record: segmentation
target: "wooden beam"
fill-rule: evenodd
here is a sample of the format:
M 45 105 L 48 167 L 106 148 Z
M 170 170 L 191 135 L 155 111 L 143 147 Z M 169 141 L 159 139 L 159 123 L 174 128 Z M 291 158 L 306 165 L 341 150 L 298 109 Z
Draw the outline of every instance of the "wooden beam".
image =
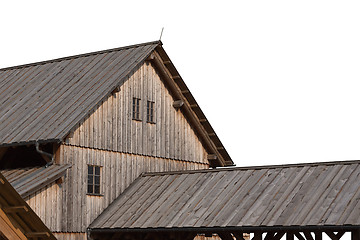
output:
M 306 240 L 301 234 L 300 232 L 296 232 L 295 235 L 299 240 Z
M 351 240 L 360 240 L 360 229 L 356 230 L 353 230 L 351 233 Z
M 27 212 L 30 210 L 25 206 L 12 206 L 14 207 L 9 207 L 3 208 L 3 211 L 6 213 L 14 213 L 23 212 Z
M 275 234 L 275 232 L 267 232 L 266 236 L 265 236 L 264 240 L 272 240 Z
M 236 240 L 245 240 L 244 237 L 244 233 L 240 232 L 233 232 L 232 234 L 235 236 Z
M 207 159 L 210 160 L 217 160 L 218 158 L 216 154 L 208 154 Z
M 280 240 L 285 234 L 285 232 L 277 232 L 272 239 L 273 240 Z
M 286 235 L 286 240 L 294 240 L 294 233 L 290 232 L 287 232 Z
M 193 125 L 201 141 L 203 141 L 206 151 L 211 152 L 217 153 L 219 157 L 218 165 L 213 165 L 212 167 L 224 166 L 225 162 L 224 158 L 217 150 L 215 144 L 212 140 L 208 135 L 206 130 L 202 124 L 200 124 L 197 116 L 193 109 L 189 105 L 191 104 L 185 104 L 182 108 L 184 114 L 188 119 L 191 125 Z M 190 93 L 188 89 L 181 89 L 179 85 L 173 79 L 171 74 L 163 62 L 160 55 L 155 51 L 153 53 L 155 57 L 153 61 L 154 64 L 159 73 L 164 80 L 164 81 L 169 87 L 169 92 L 173 95 L 174 99 L 183 99 L 184 95 L 182 94 Z M 187 100 L 185 96 L 185 100 Z
M 255 236 L 251 239 L 254 240 L 262 240 L 262 232 L 255 232 L 254 235 Z
M 314 232 L 315 238 L 315 240 L 322 240 L 322 232 L 320 231 L 316 231 L 318 232 Z
M 309 240 L 314 240 L 313 235 L 312 237 L 311 232 L 307 231 L 305 231 L 303 232 L 306 239 Z
M 217 233 L 222 240 L 233 240 L 233 239 L 232 235 L 228 232 L 220 232 L 218 233 Z
M 25 234 L 27 236 L 25 237 L 32 238 L 46 238 L 50 237 L 50 233 L 48 232 L 29 232 Z
M 340 240 L 340 239 L 344 234 L 345 232 L 343 231 L 339 231 L 336 235 L 334 232 L 330 231 L 329 231 L 324 232 L 333 240 Z

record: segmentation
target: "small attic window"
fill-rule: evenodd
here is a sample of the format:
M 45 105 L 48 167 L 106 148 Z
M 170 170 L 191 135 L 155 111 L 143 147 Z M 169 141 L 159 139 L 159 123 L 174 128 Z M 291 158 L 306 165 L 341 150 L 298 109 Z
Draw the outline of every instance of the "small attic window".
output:
M 101 168 L 100 166 L 92 165 L 88 165 L 88 176 L 87 193 L 90 195 L 101 195 L 100 182 L 101 172 Z
M 133 98 L 133 120 L 141 120 L 140 117 L 140 103 L 141 99 L 137 98 Z
M 154 120 L 154 105 L 155 103 L 151 101 L 147 101 L 147 122 L 150 123 L 155 123 Z

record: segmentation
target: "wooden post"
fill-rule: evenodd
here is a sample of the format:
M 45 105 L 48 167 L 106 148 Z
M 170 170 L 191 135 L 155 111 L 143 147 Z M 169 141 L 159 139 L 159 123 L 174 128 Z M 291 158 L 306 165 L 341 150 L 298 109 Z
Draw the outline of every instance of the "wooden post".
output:
M 262 240 L 262 232 L 255 232 L 254 235 L 255 236 L 251 239 L 254 240 Z
M 360 240 L 360 229 L 356 230 L 351 231 L 351 240 Z
M 314 240 L 313 236 L 312 236 L 310 231 L 304 231 L 305 238 L 308 240 Z
M 286 235 L 286 240 L 294 240 L 294 234 L 290 232 L 287 232 Z
M 315 232 L 315 240 L 322 240 L 322 232 L 321 231 L 319 232 Z

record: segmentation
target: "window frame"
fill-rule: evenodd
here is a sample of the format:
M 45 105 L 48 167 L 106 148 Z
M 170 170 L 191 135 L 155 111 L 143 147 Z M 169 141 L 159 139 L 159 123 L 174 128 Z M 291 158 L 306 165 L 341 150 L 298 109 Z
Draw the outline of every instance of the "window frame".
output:
M 101 180 L 102 170 L 102 166 L 90 164 L 88 164 L 87 173 L 87 195 L 98 196 L 103 196 L 102 191 Z M 90 173 L 90 169 L 92 169 L 92 173 Z M 96 179 L 98 179 L 98 184 L 95 182 L 97 182 Z M 91 187 L 92 191 L 90 193 L 90 189 Z M 97 168 L 98 170 L 98 175 L 97 172 Z M 98 191 L 97 189 L 96 187 L 98 187 Z M 91 182 L 90 180 L 91 178 Z
M 132 119 L 134 120 L 141 121 L 141 110 L 140 112 L 141 106 L 141 99 L 139 98 L 135 98 L 134 96 L 132 104 Z
M 146 114 L 147 123 L 150 123 L 155 124 L 155 108 L 154 110 L 155 102 L 153 101 L 149 101 L 148 99 L 147 103 Z

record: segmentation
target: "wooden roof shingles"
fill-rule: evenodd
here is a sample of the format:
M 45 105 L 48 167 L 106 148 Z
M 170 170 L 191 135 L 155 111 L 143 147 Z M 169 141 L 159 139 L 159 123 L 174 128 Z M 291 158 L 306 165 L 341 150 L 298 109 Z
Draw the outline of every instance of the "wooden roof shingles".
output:
M 360 161 L 337 162 L 273 166 L 190 171 L 168 173 L 146 174 L 141 176 L 102 213 L 89 227 L 90 232 L 113 231 L 138 231 L 149 230 L 184 229 L 235 228 L 243 231 L 269 228 L 278 226 L 291 228 L 292 227 L 301 228 L 335 226 L 360 226 Z
M 143 61 L 144 61 L 161 42 L 157 41 L 148 43 L 91 53 L 20 66 L 2 69 L 0 71 L 0 146 L 35 142 L 62 141 L 70 131 L 114 89 Z
M 0 170 L 1 174 L 5 177 L 19 194 L 24 198 L 28 197 L 28 196 L 46 186 L 54 182 L 60 178 L 65 175 L 67 169 L 71 167 L 69 164 L 61 165 L 54 164 L 47 167 L 36 167 L 16 169 L 12 169 Z

